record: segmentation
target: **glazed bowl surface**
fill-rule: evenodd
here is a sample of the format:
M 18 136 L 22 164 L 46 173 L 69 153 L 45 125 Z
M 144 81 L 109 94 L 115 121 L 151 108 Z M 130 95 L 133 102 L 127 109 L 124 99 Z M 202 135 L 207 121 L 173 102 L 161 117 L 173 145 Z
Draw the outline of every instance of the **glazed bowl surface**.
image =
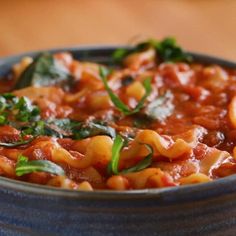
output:
M 94 235 L 159 235 L 163 236 L 176 235 L 236 235 L 236 175 L 203 184 L 199 184 L 188 186 L 167 188 L 114 192 L 116 191 L 101 191 L 87 192 L 68 190 L 42 186 L 18 181 L 0 177 L 0 235 L 12 236 L 35 235 L 53 236 Z M 52 52 L 65 51 L 69 51 L 76 59 L 85 60 L 112 65 L 112 61 L 108 59 L 117 47 L 109 46 L 94 47 L 63 48 L 48 50 Z M 231 68 L 236 68 L 236 63 L 213 57 L 194 53 L 191 53 L 195 61 L 208 64 L 217 64 Z M 40 52 L 33 52 L 0 59 L 0 77 L 9 72 L 13 64 L 19 61 L 22 56 L 35 56 Z

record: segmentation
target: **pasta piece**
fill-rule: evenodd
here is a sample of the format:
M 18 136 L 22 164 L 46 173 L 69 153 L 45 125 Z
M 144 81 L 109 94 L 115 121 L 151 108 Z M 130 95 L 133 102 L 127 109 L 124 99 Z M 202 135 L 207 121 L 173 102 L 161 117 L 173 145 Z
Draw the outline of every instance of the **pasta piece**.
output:
M 14 64 L 12 68 L 15 78 L 19 78 L 19 77 L 26 68 L 33 62 L 33 58 L 31 57 L 23 57 L 19 63 Z
M 167 175 L 162 171 L 158 168 L 147 168 L 141 171 L 132 173 L 122 174 L 123 177 L 127 178 L 130 184 L 131 188 L 136 189 L 141 189 L 149 187 L 162 187 L 173 186 L 175 185 L 172 179 L 169 175 Z
M 224 177 L 229 176 L 235 174 L 236 174 L 236 163 L 228 162 L 226 162 L 222 164 L 217 168 L 213 170 L 213 175 L 219 177 Z
M 22 154 L 22 150 L 16 149 L 8 149 L 0 148 L 0 155 L 7 157 L 9 159 L 14 160 L 12 161 L 17 161 L 19 156 Z
M 236 96 L 234 96 L 231 101 L 229 105 L 228 111 L 229 117 L 229 119 L 233 127 L 236 128 Z
M 66 94 L 64 98 L 64 101 L 68 103 L 71 103 L 79 101 L 81 99 L 83 98 L 81 97 L 84 97 L 88 91 L 88 90 L 89 89 L 85 88 L 83 89 L 78 92 L 74 94 Z
M 128 97 L 132 97 L 136 99 L 138 101 L 143 97 L 145 93 L 145 89 L 141 82 L 137 81 L 135 81 L 126 88 L 126 93 Z
M 204 80 L 202 84 L 204 87 L 214 91 L 215 92 L 219 92 L 224 89 L 227 85 L 227 81 L 229 78 L 228 74 L 227 73 L 222 67 L 218 66 L 210 66 L 203 69 L 203 78 Z
M 72 167 L 81 169 L 89 167 L 91 165 L 93 165 L 100 168 L 106 168 L 111 159 L 111 153 L 112 143 L 113 143 L 110 137 L 106 136 L 96 136 L 92 138 L 88 144 L 85 155 L 84 156 L 81 154 L 80 158 L 76 158 L 71 155 L 67 150 L 59 146 L 52 149 L 52 160 L 55 162 L 62 162 L 67 164 Z
M 93 189 L 90 183 L 86 181 L 84 181 L 78 185 L 78 190 L 89 191 L 93 191 Z
M 0 155 L 0 175 L 2 176 L 11 177 L 9 178 L 14 178 L 15 176 L 15 162 L 11 160 L 6 157 Z
M 124 63 L 128 68 L 135 70 L 139 69 L 141 66 L 146 65 L 150 63 L 154 63 L 156 54 L 155 49 L 151 48 L 143 52 L 133 53 L 125 58 Z
M 198 173 L 199 171 L 199 162 L 196 160 L 188 158 L 189 159 L 183 160 L 178 160 L 170 162 L 162 161 L 154 162 L 152 165 L 152 167 L 157 167 L 161 169 L 163 171 L 168 173 L 174 180 L 178 180 L 180 177 L 181 176 L 187 176 L 194 173 Z
M 64 176 L 58 176 L 54 177 L 47 182 L 47 185 L 57 187 L 68 189 L 72 189 L 77 190 L 78 188 L 78 184 L 68 178 Z
M 64 163 L 72 167 L 77 168 L 84 168 L 88 167 L 91 163 L 89 159 L 88 161 L 86 158 L 87 162 L 86 165 L 80 164 L 80 160 L 81 162 L 84 158 L 85 157 L 81 154 L 79 159 L 77 154 L 77 157 L 75 157 L 70 154 L 70 152 L 63 148 L 59 146 L 52 148 L 51 155 L 52 161 L 56 163 Z M 85 161 L 82 162 L 85 163 Z
M 163 172 L 162 173 L 156 174 L 152 176 L 149 177 L 147 181 L 146 187 L 151 188 L 157 188 L 168 187 L 175 186 L 178 184 L 174 183 L 174 182 L 173 178 L 167 173 Z
M 156 132 L 152 130 L 144 130 L 139 132 L 130 146 L 122 152 L 121 159 L 125 160 L 133 158 L 136 155 L 140 155 L 140 147 L 144 148 L 142 144 L 144 143 L 152 146 L 154 150 L 157 155 L 161 155 L 170 159 L 175 159 L 191 151 L 191 145 L 186 142 L 182 139 L 177 139 L 174 141 L 169 137 L 168 141 L 166 138 L 165 138 L 161 136 Z
M 72 145 L 71 149 L 78 152 L 82 154 L 85 154 L 86 152 L 87 146 L 91 140 L 91 138 L 85 138 L 87 139 L 78 140 L 74 141 L 73 145 Z
M 20 131 L 19 131 L 11 126 L 9 125 L 3 125 L 5 126 L 0 126 L 0 142 L 6 143 L 11 142 L 15 142 L 19 141 L 20 137 Z
M 221 151 L 215 148 L 209 148 L 208 151 L 200 162 L 200 172 L 206 175 L 211 176 L 212 174 L 213 169 L 215 169 L 216 168 L 230 157 L 230 155 L 229 153 L 225 151 Z
M 86 102 L 89 107 L 92 111 L 103 110 L 108 109 L 113 106 L 109 96 L 106 92 L 102 91 L 97 91 L 93 93 L 91 93 L 87 96 L 86 97 Z
M 62 100 L 63 102 L 64 93 L 62 89 L 57 87 L 29 87 L 18 90 L 16 90 L 12 93 L 15 95 L 19 97 L 25 96 L 27 97 L 34 102 L 38 100 L 43 98 L 48 100 L 56 104 L 61 104 Z
M 107 181 L 107 183 L 106 183 L 109 189 L 118 190 L 125 190 L 129 189 L 129 181 L 127 180 L 128 179 L 122 176 L 118 175 L 116 176 L 111 176 Z
M 41 184 L 45 185 L 50 180 L 51 176 L 49 173 L 43 172 L 35 172 L 28 174 L 27 179 L 27 181 L 28 181 L 32 183 Z
M 191 147 L 195 147 L 202 138 L 207 134 L 207 130 L 205 128 L 196 125 L 191 129 L 183 133 L 173 136 L 174 141 L 175 140 L 179 138 L 182 139 L 191 145 Z
M 192 174 L 186 177 L 179 179 L 179 181 L 181 185 L 194 184 L 203 183 L 211 181 L 212 179 L 206 175 L 201 173 L 196 173 Z
M 29 147 L 24 150 L 22 150 L 22 154 L 25 156 L 26 156 L 31 160 L 43 160 L 45 159 L 52 160 L 52 152 L 58 145 L 56 141 L 52 139 L 48 139 L 50 140 L 35 140 L 33 144 Z

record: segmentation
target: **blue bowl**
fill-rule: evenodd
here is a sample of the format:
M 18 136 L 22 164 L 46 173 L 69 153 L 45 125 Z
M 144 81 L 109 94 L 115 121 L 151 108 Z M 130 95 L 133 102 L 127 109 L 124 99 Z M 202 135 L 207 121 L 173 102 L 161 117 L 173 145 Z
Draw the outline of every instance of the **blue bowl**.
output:
M 97 191 L 91 192 L 75 191 L 50 187 L 27 183 L 0 177 L 0 235 L 12 236 L 35 235 L 65 236 L 82 235 L 159 235 L 163 236 L 174 235 L 236 235 L 236 175 L 206 183 L 179 187 L 115 192 L 116 191 Z M 118 47 L 85 47 L 83 48 L 67 48 L 48 50 L 52 52 L 63 51 L 68 51 L 72 53 L 74 57 L 80 60 L 87 60 L 112 65 L 112 61 L 109 59 L 112 53 Z M 236 68 L 236 63 L 231 62 L 213 57 L 192 53 L 194 60 L 200 62 L 208 64 L 217 64 L 232 68 Z M 20 60 L 23 55 L 35 56 L 40 52 L 33 52 L 1 59 L 0 62 L 0 76 L 8 73 L 12 65 Z

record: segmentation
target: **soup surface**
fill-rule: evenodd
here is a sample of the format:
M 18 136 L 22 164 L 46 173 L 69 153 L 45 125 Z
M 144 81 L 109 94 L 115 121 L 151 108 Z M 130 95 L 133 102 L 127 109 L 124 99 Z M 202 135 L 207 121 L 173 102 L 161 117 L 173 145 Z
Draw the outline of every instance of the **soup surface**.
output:
M 170 37 L 161 41 L 152 40 L 139 44 L 131 49 L 118 49 L 109 60 L 113 63 L 113 67 L 74 59 L 70 53 L 64 52 L 54 54 L 42 53 L 35 58 L 25 57 L 12 67 L 12 71 L 0 81 L 0 175 L 22 181 L 70 189 L 91 191 L 97 189 L 125 190 L 166 187 L 207 182 L 236 173 L 236 70 L 224 68 L 218 65 L 205 65 L 194 62 Z

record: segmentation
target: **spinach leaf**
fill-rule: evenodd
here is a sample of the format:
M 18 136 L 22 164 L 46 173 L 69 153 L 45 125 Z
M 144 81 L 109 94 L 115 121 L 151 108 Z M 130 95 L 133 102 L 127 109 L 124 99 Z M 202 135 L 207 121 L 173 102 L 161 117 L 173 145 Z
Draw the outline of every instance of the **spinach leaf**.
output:
M 80 125 L 76 126 L 74 125 L 73 129 L 72 127 L 73 137 L 75 139 L 82 139 L 98 135 L 106 135 L 112 137 L 110 138 L 114 138 L 116 136 L 116 132 L 115 129 L 105 124 L 101 124 L 93 122 L 89 122 L 87 123 L 81 123 Z
M 52 174 L 61 175 L 65 175 L 65 173 L 63 169 L 58 165 L 50 161 L 44 160 L 37 160 L 29 161 L 28 158 L 22 155 L 20 155 L 17 162 L 15 171 L 17 176 L 21 176 L 25 174 L 28 174 L 34 172 L 47 172 Z
M 112 156 L 111 161 L 108 166 L 108 168 L 107 170 L 109 175 L 113 174 L 115 175 L 129 173 L 140 171 L 146 168 L 151 165 L 152 161 L 153 152 L 153 148 L 148 144 L 142 143 L 149 151 L 149 154 L 142 160 L 134 166 L 123 170 L 119 172 L 119 163 L 120 153 L 121 151 L 124 146 L 125 141 L 124 140 L 121 136 L 117 135 L 114 141 L 112 148 Z
M 113 138 L 115 137 L 116 133 L 115 129 L 109 126 L 103 122 L 96 121 L 82 122 L 75 121 L 65 118 L 63 119 L 53 119 L 41 121 L 38 121 L 21 127 L 22 134 L 25 135 L 29 134 L 35 136 L 43 135 L 55 137 L 60 138 L 70 137 L 74 139 L 82 139 L 98 135 L 107 135 Z
M 61 65 L 55 60 L 51 54 L 47 53 L 43 53 L 34 59 L 33 63 L 30 64 L 21 75 L 16 84 L 15 89 L 19 89 L 24 88 L 30 86 L 45 86 L 58 85 L 67 88 L 71 81 L 71 76 L 66 68 Z
M 144 105 L 145 102 L 147 98 L 150 94 L 152 90 L 151 85 L 151 79 L 149 76 L 148 78 L 144 80 L 143 85 L 145 89 L 145 93 L 143 97 L 140 100 L 134 109 L 132 110 L 125 104 L 121 101 L 119 97 L 113 92 L 109 86 L 106 78 L 107 76 L 106 69 L 103 67 L 99 67 L 100 75 L 104 84 L 105 88 L 106 89 L 111 100 L 118 110 L 119 110 L 125 115 L 131 115 L 136 113 L 140 111 L 140 110 Z

